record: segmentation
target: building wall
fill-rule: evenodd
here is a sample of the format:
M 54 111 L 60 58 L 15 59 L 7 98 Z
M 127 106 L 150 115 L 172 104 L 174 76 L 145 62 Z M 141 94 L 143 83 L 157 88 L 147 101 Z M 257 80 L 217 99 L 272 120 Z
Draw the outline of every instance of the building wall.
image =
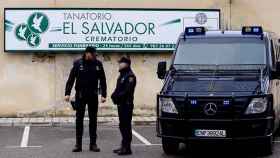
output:
M 65 83 L 72 65 L 73 60 L 79 58 L 80 54 L 50 54 L 46 55 L 26 54 L 10 54 L 4 53 L 3 42 L 0 43 L 0 102 L 0 116 L 21 116 L 26 115 L 30 116 L 47 115 L 69 115 L 73 114 L 68 105 L 63 102 Z M 155 0 L 151 1 L 147 0 L 117 0 L 39 0 L 2 0 L 0 3 L 0 16 L 1 26 L 3 26 L 4 11 L 3 8 L 8 7 L 44 7 L 77 8 L 82 7 L 91 8 L 176 8 L 199 9 L 221 9 L 221 22 L 222 28 L 238 28 L 243 24 L 258 24 L 263 25 L 270 30 L 280 33 L 279 22 L 276 20 L 278 9 L 276 4 L 280 3 L 276 0 L 270 0 L 268 4 L 264 1 L 250 0 L 190 0 L 186 1 L 178 0 Z M 110 95 L 115 85 L 115 81 L 118 75 L 117 64 L 117 60 L 123 55 L 130 55 L 133 63 L 133 67 L 138 79 L 138 83 L 136 91 L 135 104 L 137 109 L 149 109 L 150 113 L 154 113 L 156 95 L 162 85 L 162 81 L 158 80 L 156 76 L 156 67 L 158 62 L 162 60 L 167 60 L 171 57 L 171 53 L 162 52 L 158 53 L 99 53 L 98 58 L 103 61 L 106 72 L 108 85 L 108 94 Z M 107 103 L 100 105 L 105 109 L 109 109 L 100 112 L 104 115 L 110 115 L 113 107 L 109 97 Z M 3 41 L 4 35 L 3 28 L 0 29 L 0 38 Z M 148 114 L 140 110 L 138 114 Z
M 232 0 L 232 14 L 231 19 L 232 27 L 233 29 L 237 29 L 241 27 L 243 25 L 259 25 L 263 26 L 265 30 L 270 31 L 277 32 L 275 33 L 280 34 L 280 24 L 279 17 L 280 9 L 279 11 L 280 1 L 276 0 L 270 0 L 266 1 L 262 0 Z

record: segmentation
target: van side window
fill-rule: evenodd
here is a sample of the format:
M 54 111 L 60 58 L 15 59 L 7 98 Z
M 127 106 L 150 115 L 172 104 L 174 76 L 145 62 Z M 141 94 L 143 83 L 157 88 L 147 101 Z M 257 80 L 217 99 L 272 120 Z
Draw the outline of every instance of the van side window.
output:
M 278 43 L 277 44 L 275 44 L 276 48 L 275 53 L 276 51 L 275 57 L 276 55 L 276 61 L 279 61 L 280 48 L 280 44 L 278 40 L 274 43 Z
M 272 61 L 272 65 L 275 66 L 275 58 L 276 60 L 275 54 L 275 50 L 273 40 L 270 40 L 271 44 L 270 42 L 271 48 L 271 53 Z

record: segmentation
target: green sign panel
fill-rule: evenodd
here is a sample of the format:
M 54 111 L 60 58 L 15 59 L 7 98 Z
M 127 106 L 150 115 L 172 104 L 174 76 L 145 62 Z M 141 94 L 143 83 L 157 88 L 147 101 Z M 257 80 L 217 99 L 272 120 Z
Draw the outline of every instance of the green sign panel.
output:
M 29 52 L 56 52 L 61 51 L 65 52 L 74 51 L 80 51 L 89 46 L 94 46 L 103 51 L 170 51 L 174 50 L 177 39 L 180 33 L 188 26 L 202 26 L 206 27 L 210 30 L 218 30 L 220 25 L 220 10 L 209 10 L 157 9 L 44 9 L 30 8 L 26 9 L 14 8 L 7 8 L 5 11 L 5 51 L 8 52 L 22 51 Z

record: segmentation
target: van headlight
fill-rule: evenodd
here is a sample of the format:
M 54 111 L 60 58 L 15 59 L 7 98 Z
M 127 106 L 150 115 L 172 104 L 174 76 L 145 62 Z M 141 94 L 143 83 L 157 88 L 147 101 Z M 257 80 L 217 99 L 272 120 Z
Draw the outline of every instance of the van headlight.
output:
M 245 114 L 258 114 L 262 113 L 266 111 L 268 102 L 266 98 L 256 98 L 252 99 L 252 100 L 248 106 L 246 111 Z
M 159 98 L 159 103 L 160 109 L 162 112 L 169 113 L 178 114 L 178 112 L 176 108 L 174 102 L 173 104 L 172 98 L 167 98 L 161 97 L 163 98 Z

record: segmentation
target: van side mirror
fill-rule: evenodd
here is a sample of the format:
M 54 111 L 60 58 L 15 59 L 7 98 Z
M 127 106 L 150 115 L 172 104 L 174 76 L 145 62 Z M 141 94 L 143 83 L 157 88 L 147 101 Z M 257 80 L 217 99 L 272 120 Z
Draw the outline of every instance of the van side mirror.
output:
M 273 73 L 272 71 L 272 78 L 275 79 L 280 79 L 280 63 L 278 60 L 276 63 L 276 69 Z
M 276 63 L 276 72 L 279 76 L 280 74 L 280 62 L 278 60 Z
M 166 74 L 166 66 L 167 68 L 166 64 L 167 65 L 166 61 L 163 61 L 158 63 L 157 74 L 159 79 L 164 79 Z

